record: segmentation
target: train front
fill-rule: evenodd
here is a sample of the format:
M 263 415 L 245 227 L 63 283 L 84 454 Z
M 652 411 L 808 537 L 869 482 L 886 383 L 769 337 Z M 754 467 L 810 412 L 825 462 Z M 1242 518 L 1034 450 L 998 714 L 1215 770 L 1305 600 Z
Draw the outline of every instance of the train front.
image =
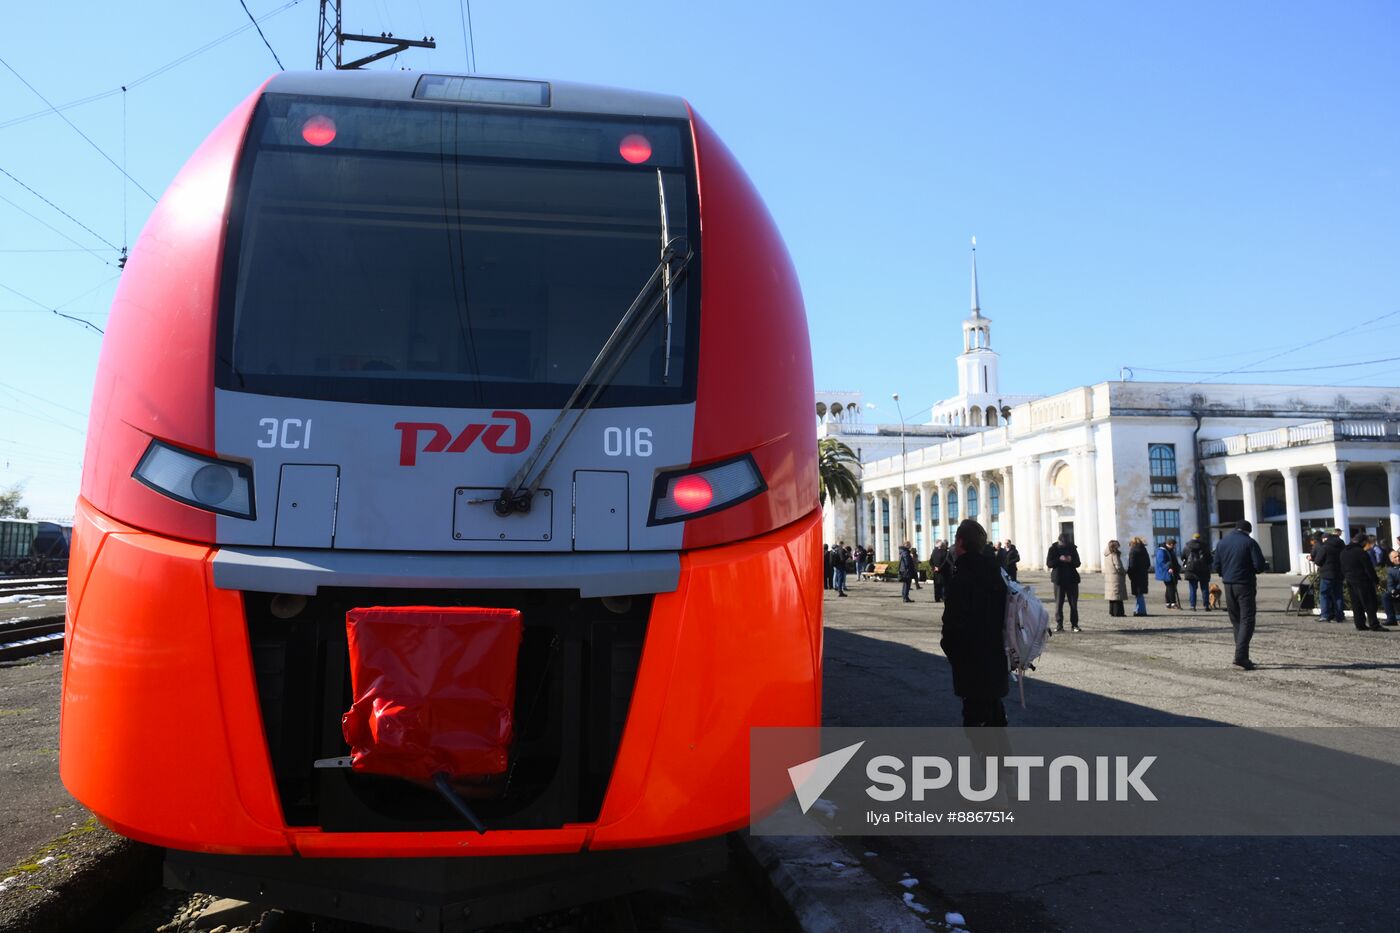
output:
M 101 357 L 72 547 L 60 762 L 65 786 L 108 825 L 135 839 L 199 853 L 357 857 L 546 853 L 665 844 L 722 833 L 747 822 L 749 728 L 820 722 L 821 601 L 809 349 L 804 313 L 791 263 L 767 212 L 729 151 L 681 99 L 564 84 L 400 73 L 320 72 L 277 75 L 216 128 L 157 205 L 122 277 Z

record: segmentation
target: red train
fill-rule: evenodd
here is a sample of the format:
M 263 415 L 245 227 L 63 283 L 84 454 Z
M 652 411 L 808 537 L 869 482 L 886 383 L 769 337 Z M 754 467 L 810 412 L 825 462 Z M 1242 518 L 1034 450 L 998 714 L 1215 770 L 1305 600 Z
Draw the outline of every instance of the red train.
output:
M 747 822 L 750 727 L 819 724 L 822 644 L 819 535 L 808 335 L 797 279 L 776 228 L 743 171 L 710 127 L 681 99 L 562 83 L 382 72 L 278 74 L 233 111 L 200 147 L 158 204 L 131 255 L 114 302 L 98 371 L 71 554 L 60 761 L 65 786 L 108 825 L 129 837 L 186 852 L 311 857 L 515 855 L 653 846 L 722 834 Z

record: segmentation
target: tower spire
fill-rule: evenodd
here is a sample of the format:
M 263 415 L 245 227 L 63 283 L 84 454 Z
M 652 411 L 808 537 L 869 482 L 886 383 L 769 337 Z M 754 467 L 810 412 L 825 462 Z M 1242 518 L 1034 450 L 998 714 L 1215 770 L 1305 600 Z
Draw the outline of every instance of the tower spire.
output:
M 971 317 L 976 318 L 981 317 L 980 313 L 976 259 L 976 239 L 974 235 L 971 239 L 972 247 L 971 295 Z

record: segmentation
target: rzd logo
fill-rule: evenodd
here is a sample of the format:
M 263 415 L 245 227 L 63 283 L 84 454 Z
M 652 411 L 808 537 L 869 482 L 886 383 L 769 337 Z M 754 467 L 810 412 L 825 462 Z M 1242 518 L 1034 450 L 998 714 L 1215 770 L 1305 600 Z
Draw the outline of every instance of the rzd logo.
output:
M 440 423 L 399 422 L 394 427 L 401 433 L 400 466 L 414 466 L 419 449 L 418 440 L 421 432 L 431 432 L 431 437 L 420 451 L 427 453 L 447 452 L 463 453 L 480 437 L 487 450 L 499 454 L 512 454 L 522 452 L 529 445 L 531 433 L 529 420 L 523 413 L 514 411 L 493 411 L 491 418 L 507 420 L 511 424 L 468 424 L 454 439 L 448 428 Z M 508 444 L 502 441 L 513 425 L 514 437 Z

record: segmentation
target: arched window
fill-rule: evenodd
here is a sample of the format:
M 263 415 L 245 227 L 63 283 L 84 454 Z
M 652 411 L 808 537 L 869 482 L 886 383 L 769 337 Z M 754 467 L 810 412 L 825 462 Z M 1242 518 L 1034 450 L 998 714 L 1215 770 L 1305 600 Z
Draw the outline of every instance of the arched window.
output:
M 959 521 L 959 503 L 956 494 L 948 496 L 948 519 L 950 524 L 955 527 Z
M 1149 453 L 1151 492 L 1157 494 L 1170 494 L 1179 492 L 1175 451 L 1173 444 L 1149 444 Z
M 981 408 L 977 406 L 973 406 L 970 410 L 969 415 L 969 425 L 974 426 L 982 426 L 982 412 Z
M 929 498 L 929 522 L 932 527 L 937 528 L 939 524 L 940 514 L 940 490 L 934 489 Z
M 976 486 L 969 486 L 966 491 L 967 505 L 967 517 L 975 519 L 979 513 L 978 490 Z
M 998 423 L 998 418 L 996 410 L 994 407 L 989 406 L 986 410 L 985 417 L 986 425 L 990 427 L 995 427 Z
M 921 497 L 915 495 L 913 503 L 913 512 L 914 530 L 916 535 L 921 534 L 922 530 L 922 518 Z

